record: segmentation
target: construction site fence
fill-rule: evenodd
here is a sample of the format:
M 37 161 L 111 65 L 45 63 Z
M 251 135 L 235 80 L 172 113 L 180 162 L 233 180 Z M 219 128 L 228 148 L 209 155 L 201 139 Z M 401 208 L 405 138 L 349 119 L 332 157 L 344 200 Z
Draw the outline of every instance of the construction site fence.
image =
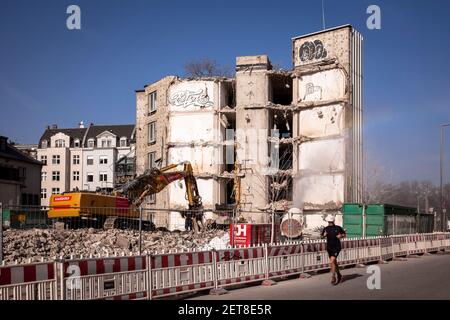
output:
M 267 244 L 250 247 L 237 247 L 220 250 L 202 251 L 172 251 L 132 256 L 94 257 L 75 259 L 59 259 L 49 262 L 4 266 L 0 266 L 0 300 L 94 300 L 98 299 L 115 300 L 157 299 L 207 290 L 217 291 L 241 284 L 263 282 L 294 275 L 300 275 L 329 268 L 326 242 L 322 240 Z M 420 254 L 450 250 L 450 233 L 428 233 L 366 238 L 351 238 L 342 240 L 342 249 L 338 258 L 340 265 L 352 265 L 383 261 Z
M 167 221 L 165 217 L 173 213 L 178 213 L 180 214 L 201 212 L 205 214 L 212 213 L 222 217 L 222 222 L 231 223 L 235 217 L 235 211 L 231 209 L 227 210 L 218 210 L 207 208 L 200 210 L 192 210 L 180 208 L 166 209 L 168 208 L 139 208 L 131 207 L 127 208 L 105 207 L 72 207 L 66 206 L 62 207 L 54 206 L 13 206 L 3 205 L 1 208 L 1 220 L 4 229 L 43 229 L 54 228 L 56 222 L 64 221 L 66 229 L 95 228 L 102 228 L 102 223 L 106 217 L 113 216 L 119 217 L 121 222 L 117 227 L 121 229 L 139 229 L 139 221 L 143 222 L 142 228 L 145 230 L 154 227 L 170 227 L 166 225 L 163 226 L 159 220 Z M 55 217 L 49 216 L 49 211 L 53 209 L 55 214 L 73 209 L 79 210 L 79 216 L 62 216 Z

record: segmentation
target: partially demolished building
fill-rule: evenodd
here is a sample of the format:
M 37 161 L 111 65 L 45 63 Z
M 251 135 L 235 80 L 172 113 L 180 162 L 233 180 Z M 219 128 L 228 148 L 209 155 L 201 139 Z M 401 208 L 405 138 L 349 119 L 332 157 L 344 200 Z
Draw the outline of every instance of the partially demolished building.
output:
M 362 36 L 350 26 L 346 25 L 293 39 L 293 71 L 274 71 L 266 55 L 237 57 L 235 78 L 216 77 L 212 78 L 182 79 L 175 76 L 169 76 L 136 91 L 137 110 L 136 135 L 136 169 L 138 174 L 150 168 L 188 161 L 192 163 L 205 209 L 215 210 L 218 206 L 237 204 L 241 216 L 249 222 L 259 223 L 270 221 L 269 211 L 286 211 L 293 206 L 301 208 L 308 216 L 310 226 L 321 225 L 324 212 L 338 212 L 344 202 L 362 201 Z M 184 184 L 180 182 L 171 184 L 160 193 L 150 196 L 144 206 L 148 208 L 185 209 L 186 205 Z M 177 211 L 169 213 L 157 213 L 154 217 L 154 224 L 172 229 L 184 229 L 184 221 Z

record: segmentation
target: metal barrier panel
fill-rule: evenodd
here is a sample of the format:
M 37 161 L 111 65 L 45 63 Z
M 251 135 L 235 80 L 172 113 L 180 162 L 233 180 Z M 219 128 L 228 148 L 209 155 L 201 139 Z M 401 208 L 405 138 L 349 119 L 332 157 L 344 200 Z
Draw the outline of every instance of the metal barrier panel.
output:
M 444 250 L 450 250 L 450 234 L 447 233 L 443 235 L 443 244 Z
M 426 248 L 426 252 L 435 252 L 439 251 L 439 244 L 437 238 L 437 234 L 425 234 L 423 235 Z
M 379 239 L 380 245 L 381 255 L 381 259 L 382 261 L 386 261 L 394 258 L 394 254 L 392 246 L 392 241 L 390 237 L 382 237 Z
M 303 272 L 303 262 L 304 256 L 302 252 L 302 243 L 296 243 L 298 244 L 280 245 L 272 245 L 268 247 L 267 252 L 267 256 L 268 278 L 272 278 L 296 274 Z
M 423 234 L 418 234 L 418 250 L 420 250 L 420 253 L 426 253 L 427 251 L 427 246 L 426 241 Z
M 437 246 L 439 247 L 439 251 L 445 250 L 445 234 L 443 233 L 438 233 L 437 235 L 436 233 L 436 238 Z
M 341 252 L 338 258 L 339 264 L 340 265 L 344 266 L 345 265 L 351 265 L 359 263 L 358 258 L 358 240 L 356 239 L 350 238 L 348 239 L 343 239 L 341 242 Z
M 264 247 L 252 247 L 248 248 L 217 250 L 216 257 L 217 286 L 222 287 L 237 284 L 246 283 L 264 280 L 266 277 L 266 264 L 264 251 Z
M 62 280 L 61 299 L 70 300 L 86 300 L 112 298 L 125 295 L 146 293 L 148 286 L 147 282 L 146 256 L 131 256 L 129 257 L 95 258 L 64 261 L 60 262 Z
M 204 251 L 202 252 L 187 252 L 163 254 L 159 254 L 150 256 L 151 262 L 151 298 L 161 297 L 202 290 L 207 289 L 214 288 L 214 260 L 212 251 Z
M 407 241 L 407 236 L 403 235 L 396 235 L 392 236 L 392 245 L 394 254 L 394 258 L 395 257 L 407 256 L 409 254 L 408 249 L 409 251 L 409 245 Z
M 156 298 L 208 289 L 252 282 L 309 271 L 329 269 L 325 240 L 254 247 L 196 252 L 185 252 L 140 256 L 96 258 L 71 260 L 63 260 L 55 262 L 5 266 L 0 267 L 0 300 L 40 300 L 61 299 L 74 300 L 97 299 L 120 300 Z M 380 260 L 386 260 L 400 256 L 450 249 L 450 233 L 433 233 L 428 234 L 402 235 L 361 239 L 345 239 L 341 241 L 342 249 L 339 258 L 340 266 Z
M 125 295 L 121 295 L 112 297 L 108 297 L 103 300 L 142 300 L 147 299 L 147 293 L 145 292 L 141 292 L 139 293 L 129 294 Z
M 4 266 L 0 267 L 0 300 L 57 300 L 57 289 L 55 273 L 55 265 L 52 261 L 51 263 L 39 263 L 22 265 Z
M 302 243 L 303 261 L 303 267 L 304 271 L 314 271 L 321 270 L 329 268 L 329 259 L 328 254 L 326 250 L 326 240 L 318 240 L 316 241 L 307 241 Z
M 409 254 L 417 254 L 424 253 L 424 245 L 423 247 L 421 236 L 418 234 L 414 234 L 416 235 L 407 235 L 406 237 L 407 239 L 406 240 L 408 244 L 408 250 Z
M 367 239 L 357 240 L 358 251 L 359 251 L 358 255 L 358 259 L 360 263 L 365 263 L 369 262 L 378 261 L 379 260 L 381 255 L 381 251 L 378 239 L 376 238 L 365 238 Z

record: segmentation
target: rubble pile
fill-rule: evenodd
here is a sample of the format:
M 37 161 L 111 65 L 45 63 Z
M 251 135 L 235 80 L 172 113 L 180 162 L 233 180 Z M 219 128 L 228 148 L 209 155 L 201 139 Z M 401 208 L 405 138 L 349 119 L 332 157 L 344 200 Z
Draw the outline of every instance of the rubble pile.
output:
M 67 230 L 47 229 L 5 230 L 3 242 L 4 248 L 4 259 L 7 264 L 14 263 L 25 263 L 30 261 L 48 261 L 56 257 L 79 257 L 138 254 L 139 248 L 139 232 L 134 230 L 104 230 L 91 228 L 89 229 Z M 219 238 L 226 242 L 226 231 L 220 230 L 208 230 L 198 234 L 194 232 L 174 232 L 162 231 L 142 232 L 142 252 L 159 252 L 173 250 L 209 249 L 216 245 Z

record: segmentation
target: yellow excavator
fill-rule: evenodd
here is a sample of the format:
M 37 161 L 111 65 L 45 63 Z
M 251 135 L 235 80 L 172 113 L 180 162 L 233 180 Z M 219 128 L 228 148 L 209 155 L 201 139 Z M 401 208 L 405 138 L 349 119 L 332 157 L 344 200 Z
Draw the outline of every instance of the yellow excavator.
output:
M 172 164 L 161 169 L 155 168 L 148 170 L 141 175 L 114 191 L 112 195 L 108 195 L 85 192 L 74 192 L 64 193 L 60 195 L 52 195 L 50 201 L 50 208 L 48 212 L 48 217 L 61 219 L 71 224 L 79 224 L 80 221 L 95 221 L 95 226 L 102 226 L 106 229 L 118 227 L 126 228 L 138 226 L 140 217 L 138 208 L 141 206 L 146 196 L 158 193 L 171 183 L 180 179 L 184 179 L 186 187 L 186 198 L 188 202 L 188 209 L 181 212 L 182 217 L 192 224 L 194 228 L 197 232 L 203 229 L 203 208 L 201 196 L 199 194 L 196 179 L 193 174 L 192 165 L 188 162 L 184 162 L 179 164 Z M 184 168 L 181 170 L 172 171 L 180 165 Z

